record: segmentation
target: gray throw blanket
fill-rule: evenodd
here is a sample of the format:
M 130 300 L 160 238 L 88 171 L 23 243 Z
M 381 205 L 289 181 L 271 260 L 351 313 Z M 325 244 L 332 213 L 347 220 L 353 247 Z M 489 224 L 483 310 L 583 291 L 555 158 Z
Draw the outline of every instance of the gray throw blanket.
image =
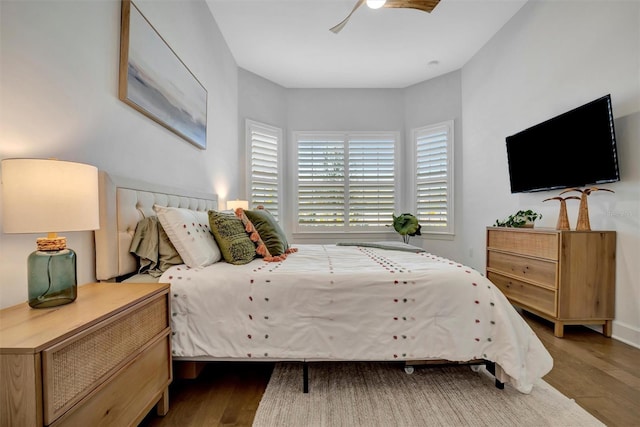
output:
M 335 245 L 340 246 L 353 246 L 370 247 L 388 250 L 392 250 L 410 252 L 416 253 L 417 252 L 426 252 L 426 250 L 422 248 L 400 242 L 388 241 L 384 241 L 382 242 L 358 242 L 354 243 L 350 242 L 340 242 Z

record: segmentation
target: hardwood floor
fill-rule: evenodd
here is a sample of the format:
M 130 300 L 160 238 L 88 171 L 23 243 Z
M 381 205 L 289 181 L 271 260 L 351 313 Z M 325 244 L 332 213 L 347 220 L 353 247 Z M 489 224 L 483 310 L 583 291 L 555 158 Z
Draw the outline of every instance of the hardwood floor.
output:
M 573 399 L 595 417 L 608 426 L 618 426 L 625 427 L 640 426 L 640 350 L 582 326 L 565 326 L 564 338 L 554 338 L 552 324 L 525 312 L 524 317 L 543 343 L 554 359 L 554 368 L 543 379 L 565 395 Z
M 525 319 L 540 338 L 554 359 L 554 367 L 544 380 L 577 403 L 608 426 L 632 427 L 640 425 L 640 350 L 581 326 L 566 326 L 564 339 L 553 337 L 553 324 L 525 312 Z M 257 408 L 273 368 L 273 364 L 256 362 L 210 363 L 196 380 L 175 380 L 170 387 L 170 411 L 165 417 L 158 417 L 153 410 L 140 425 L 144 427 L 159 426 L 193 427 L 198 426 L 251 426 Z

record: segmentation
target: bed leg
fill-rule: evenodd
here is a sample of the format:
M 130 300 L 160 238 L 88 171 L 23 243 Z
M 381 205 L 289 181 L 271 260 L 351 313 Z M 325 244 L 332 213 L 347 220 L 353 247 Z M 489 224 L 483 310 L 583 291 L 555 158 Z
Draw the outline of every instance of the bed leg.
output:
M 487 361 L 486 363 L 486 367 L 488 372 L 495 376 L 496 375 L 495 362 Z M 505 385 L 504 383 L 500 381 L 496 378 L 495 381 L 495 387 L 499 389 L 504 389 Z
M 305 360 L 305 362 L 303 362 L 303 393 L 308 393 L 309 386 L 308 381 L 308 364 Z

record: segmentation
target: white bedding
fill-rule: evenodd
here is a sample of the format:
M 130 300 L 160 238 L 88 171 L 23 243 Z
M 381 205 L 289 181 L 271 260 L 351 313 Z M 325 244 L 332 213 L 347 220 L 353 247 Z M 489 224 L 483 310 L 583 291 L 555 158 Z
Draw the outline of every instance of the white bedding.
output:
M 171 283 L 172 297 L 173 356 L 188 358 L 201 357 L 216 358 L 322 360 L 409 360 L 438 358 L 453 361 L 484 359 L 496 362 L 498 380 L 514 385 L 520 392 L 529 393 L 535 379 L 543 377 L 552 367 L 552 358 L 537 337 L 498 289 L 480 273 L 464 265 L 423 252 L 415 253 L 366 247 L 323 245 L 297 245 L 299 250 L 282 262 L 268 263 L 259 259 L 242 266 L 219 262 L 204 268 L 190 269 L 184 266 L 173 267 L 162 275 L 159 281 Z

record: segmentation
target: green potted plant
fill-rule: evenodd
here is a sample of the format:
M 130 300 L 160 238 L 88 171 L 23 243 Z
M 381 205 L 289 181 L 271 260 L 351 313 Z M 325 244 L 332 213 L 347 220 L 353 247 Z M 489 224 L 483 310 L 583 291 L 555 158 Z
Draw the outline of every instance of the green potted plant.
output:
M 514 214 L 510 215 L 505 219 L 501 221 L 497 219 L 494 226 L 499 227 L 533 227 L 536 220 L 542 218 L 542 214 L 540 214 L 529 209 L 530 210 L 520 210 Z
M 396 216 L 392 213 L 393 221 L 393 227 L 402 237 L 403 242 L 408 244 L 411 236 L 421 235 L 420 228 L 421 230 L 421 226 L 418 222 L 418 219 L 413 215 L 409 213 L 403 213 L 403 214 Z

